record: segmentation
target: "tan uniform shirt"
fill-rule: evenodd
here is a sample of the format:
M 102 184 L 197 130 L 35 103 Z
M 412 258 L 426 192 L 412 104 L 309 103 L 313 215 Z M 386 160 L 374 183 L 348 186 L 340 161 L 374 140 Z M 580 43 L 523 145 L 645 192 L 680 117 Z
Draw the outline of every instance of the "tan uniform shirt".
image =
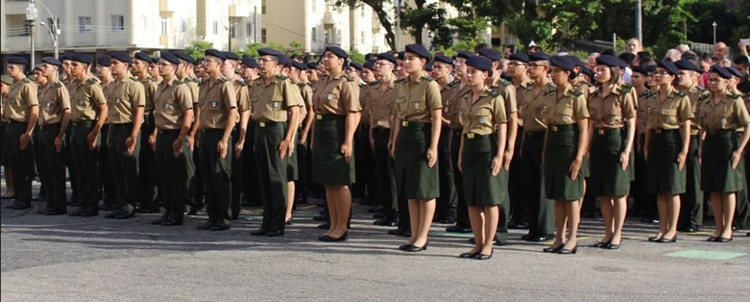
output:
M 192 110 L 194 102 L 192 98 L 192 92 L 188 85 L 184 82 L 174 79 L 170 81 L 162 81 L 158 86 L 155 94 L 156 100 L 154 112 L 155 124 L 159 129 L 170 130 L 181 130 L 184 119 L 184 113 L 188 110 Z
M 401 121 L 407 121 L 428 123 L 432 122 L 432 112 L 436 110 L 442 109 L 442 102 L 440 94 L 440 88 L 437 82 L 432 78 L 425 76 L 420 76 L 414 81 L 410 81 L 410 77 L 406 77 L 397 81 L 395 86 L 396 94 L 396 99 L 395 103 L 396 115 Z
M 553 98 L 548 98 L 548 108 L 549 108 L 546 119 L 548 125 L 569 125 L 576 124 L 579 120 L 586 119 L 590 117 L 586 104 L 586 101 L 583 97 L 583 93 L 573 88 L 569 83 L 561 94 L 556 88 Z
M 633 89 L 629 85 L 621 84 L 615 84 L 607 96 L 603 97 L 601 89 L 594 91 L 587 100 L 587 104 L 590 115 L 591 124 L 595 129 L 604 128 L 621 128 L 625 126 L 626 120 L 637 116 L 636 107 L 637 98 Z
M 528 133 L 539 132 L 545 131 L 547 127 L 546 115 L 550 110 L 550 104 L 554 102 L 556 86 L 550 82 L 545 83 L 540 93 L 536 94 L 533 84 L 529 90 L 529 88 L 525 89 L 523 94 L 524 100 L 523 108 L 520 110 L 521 114 L 520 119 L 524 120 L 524 131 Z
M 526 79 L 517 86 L 513 85 L 516 90 L 516 98 L 518 110 L 518 117 L 519 115 L 518 123 L 522 128 L 525 124 L 524 118 L 525 114 L 524 112 L 527 107 L 527 103 L 534 97 L 534 81 L 530 79 Z
M 358 85 L 349 77 L 343 73 L 333 76 L 330 75 L 323 77 L 313 85 L 313 102 L 314 110 L 318 115 L 323 114 L 331 114 L 343 116 L 351 112 L 359 112 L 363 109 L 359 101 L 359 95 L 360 93 Z
M 393 78 L 388 82 L 378 82 L 368 87 L 367 101 L 366 103 L 370 106 L 364 111 L 369 111 L 371 116 L 370 125 L 373 128 L 382 128 L 389 129 L 393 126 L 391 125 L 395 112 L 394 106 L 395 100 L 394 78 Z
M 461 97 L 460 102 L 460 107 L 459 111 L 461 123 L 463 127 L 463 134 L 467 134 L 488 135 L 493 133 L 497 130 L 497 125 L 507 123 L 504 101 L 499 93 L 494 90 L 488 89 L 483 91 L 476 102 L 473 102 L 473 90 Z
M 453 130 L 462 130 L 462 126 L 460 122 L 459 114 L 460 108 L 460 99 L 467 93 L 471 92 L 471 88 L 467 85 L 461 87 L 460 83 L 452 87 L 451 91 L 448 95 L 448 103 L 450 107 L 444 111 L 449 115 L 448 120 L 450 120 L 450 128 Z
M 361 113 L 362 115 L 360 121 L 360 125 L 369 125 L 370 123 L 370 111 L 366 109 L 370 107 L 370 105 L 368 102 L 367 94 L 369 93 L 368 84 L 363 84 L 365 85 L 359 85 L 360 93 L 360 97 L 359 97 L 361 109 L 362 107 L 363 109 Z
M 215 81 L 207 80 L 200 86 L 200 90 L 198 107 L 200 108 L 200 125 L 201 129 L 226 129 L 229 111 L 233 108 L 237 108 L 236 93 L 232 84 L 224 76 L 219 76 Z
M 503 98 L 505 103 L 506 113 L 509 115 L 518 112 L 517 98 L 516 97 L 517 95 L 515 86 L 510 82 L 501 78 L 499 78 L 493 83 L 492 88 L 498 91 L 498 92 Z
M 160 82 L 149 76 L 143 78 L 139 78 L 138 81 L 143 85 L 145 93 L 145 109 L 144 109 L 146 113 L 151 112 L 154 108 L 155 91 L 159 83 Z
M 267 85 L 263 77 L 257 79 L 252 83 L 251 92 L 252 94 L 250 98 L 252 103 L 253 113 L 253 119 L 259 122 L 286 122 L 288 119 L 288 109 L 297 106 L 302 106 L 302 98 L 300 92 L 292 82 L 286 77 L 281 75 L 277 75 L 270 78 Z
M 234 86 L 235 90 L 237 93 L 237 103 L 238 113 L 242 113 L 251 110 L 251 105 L 250 100 L 249 89 L 244 82 L 240 77 L 236 77 L 235 79 L 231 81 Z M 240 123 L 239 115 L 235 122 Z
M 301 121 L 300 126 L 304 126 L 304 121 L 307 115 L 307 107 L 312 105 L 312 100 L 313 92 L 311 86 L 307 83 L 297 83 L 298 90 L 300 90 L 300 94 L 302 99 L 303 104 L 300 108 L 300 119 Z
M 41 105 L 39 121 L 39 125 L 47 125 L 59 123 L 61 122 L 64 111 L 71 109 L 70 98 L 67 89 L 63 83 L 57 80 L 56 82 L 47 84 L 41 91 L 42 91 L 39 95 L 39 101 Z
M 108 122 L 112 124 L 119 124 L 132 123 L 134 120 L 136 109 L 145 106 L 145 94 L 143 85 L 133 78 L 125 77 L 121 80 L 116 80 L 112 83 L 108 84 L 114 86 L 111 93 L 107 99 L 108 109 Z
M 446 127 L 450 125 L 451 121 L 450 118 L 453 117 L 449 114 L 453 99 L 452 100 L 452 95 L 454 92 L 453 87 L 459 84 L 460 80 L 453 80 L 453 81 L 445 84 L 445 86 L 441 86 L 440 92 L 443 109 L 442 116 L 443 126 Z
M 30 110 L 30 108 L 39 104 L 37 90 L 37 86 L 32 81 L 27 78 L 24 78 L 19 81 L 15 81 L 9 88 L 9 92 L 4 104 L 5 108 L 3 110 L 4 120 L 18 122 L 28 122 Z
M 686 94 L 681 93 L 670 87 L 666 98 L 663 102 L 659 100 L 659 92 L 655 93 L 648 98 L 646 112 L 647 110 L 648 120 L 647 125 L 648 129 L 659 129 L 670 130 L 679 129 L 682 122 L 692 119 L 694 115 L 689 99 Z
M 709 98 L 709 92 L 696 84 L 686 90 L 681 92 L 686 93 L 690 101 L 691 107 L 694 111 L 694 116 L 698 116 L 698 111 L 700 108 L 701 102 Z M 691 125 L 691 135 L 697 135 L 701 129 L 702 123 L 698 122 L 692 122 Z
M 71 96 L 71 122 L 90 121 L 95 121 L 98 107 L 107 103 L 99 82 L 96 78 L 90 77 L 83 80 L 82 83 L 78 83 L 75 85 L 75 89 L 70 92 Z
M 655 91 L 649 90 L 646 89 L 639 94 L 637 100 L 638 104 L 637 109 L 637 116 L 636 125 L 637 133 L 644 133 L 647 129 L 647 120 L 648 122 L 647 113 L 647 104 L 648 100 Z
M 185 79 L 181 79 L 182 82 L 188 85 L 189 88 L 191 93 L 191 98 L 194 104 L 197 104 L 199 99 L 199 89 L 198 82 L 194 79 L 187 77 L 183 78 Z
M 709 130 L 732 129 L 743 129 L 750 121 L 750 116 L 740 95 L 732 92 L 728 92 L 722 97 L 718 103 L 715 103 L 713 99 L 713 93 L 710 93 L 709 98 L 699 104 L 700 105 L 697 118 L 699 123 L 705 128 Z

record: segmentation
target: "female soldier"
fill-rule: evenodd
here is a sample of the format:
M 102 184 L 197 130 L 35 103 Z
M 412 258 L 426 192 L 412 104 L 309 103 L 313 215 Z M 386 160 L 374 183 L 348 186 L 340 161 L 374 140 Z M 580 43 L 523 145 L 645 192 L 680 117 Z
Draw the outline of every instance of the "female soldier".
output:
M 499 216 L 498 206 L 508 193 L 502 178 L 507 173 L 501 173 L 506 140 L 507 120 L 504 103 L 501 95 L 497 91 L 488 89 L 484 83 L 492 72 L 492 63 L 489 59 L 479 56 L 467 59 L 467 83 L 472 90 L 461 98 L 459 111 L 463 128 L 460 144 L 459 157 L 459 168 L 462 172 L 463 178 L 465 200 L 468 204 L 469 216 L 475 240 L 475 245 L 469 252 L 461 254 L 459 258 L 475 258 L 481 260 L 491 259 L 493 252 L 493 246 L 492 242 L 495 237 Z
M 437 147 L 441 129 L 442 105 L 439 85 L 434 79 L 424 75 L 424 65 L 430 60 L 430 54 L 424 46 L 416 44 L 406 45 L 404 60 L 404 70 L 408 75 L 395 83 L 396 95 L 395 107 L 397 120 L 392 138 L 391 153 L 395 160 L 395 169 L 399 198 L 407 199 L 412 234 L 407 244 L 400 246 L 400 250 L 418 252 L 426 249 L 428 234 L 435 210 L 435 198 L 439 196 L 439 185 L 438 168 L 435 164 L 437 159 Z
M 596 80 L 600 83 L 600 87 L 590 95 L 587 101 L 588 109 L 591 115 L 591 123 L 592 138 L 590 146 L 591 174 L 588 187 L 590 195 L 599 197 L 601 210 L 605 226 L 605 237 L 593 246 L 609 249 L 618 249 L 622 239 L 622 230 L 627 209 L 627 196 L 630 190 L 631 173 L 632 167 L 631 157 L 636 128 L 635 94 L 631 87 L 621 80 L 620 69 L 616 57 L 605 55 L 597 58 L 596 75 Z
M 589 134 L 588 118 L 589 114 L 582 92 L 573 88 L 569 81 L 575 77 L 574 70 L 574 64 L 569 58 L 561 56 L 553 56 L 550 60 L 551 67 L 549 76 L 557 88 L 546 93 L 547 99 L 547 110 L 545 119 L 548 125 L 546 135 L 544 151 L 545 175 L 545 192 L 547 198 L 555 200 L 555 221 L 557 236 L 551 247 L 543 251 L 563 254 L 577 253 L 577 231 L 580 218 L 580 200 L 584 195 L 584 182 L 581 170 Z M 566 221 L 570 234 L 566 241 L 565 227 Z
M 702 157 L 701 182 L 701 189 L 711 194 L 711 200 L 716 226 L 715 233 L 706 240 L 710 242 L 732 242 L 732 222 L 734 215 L 736 203 L 736 193 L 743 188 L 743 176 L 738 166 L 743 155 L 744 149 L 750 137 L 750 116 L 740 95 L 733 91 L 728 89 L 727 82 L 733 76 L 725 69 L 717 65 L 711 68 L 709 75 L 709 83 L 710 97 L 700 104 L 699 117 L 703 133 L 699 153 Z
M 657 204 L 659 216 L 660 230 L 656 236 L 650 237 L 648 241 L 665 243 L 676 242 L 677 228 L 677 222 L 680 210 L 680 194 L 686 191 L 686 171 L 684 167 L 689 146 L 690 132 L 690 125 L 693 114 L 688 96 L 674 89 L 672 83 L 679 72 L 675 65 L 670 61 L 660 61 L 655 72 L 655 81 L 659 89 L 649 97 L 647 103 L 647 123 L 646 142 L 644 146 L 644 154 L 648 164 L 649 191 L 657 195 Z
M 324 185 L 328 204 L 330 223 L 329 231 L 318 239 L 322 241 L 345 241 L 347 237 L 347 228 L 351 206 L 351 193 L 348 187 L 355 180 L 355 172 L 353 148 L 353 136 L 359 122 L 361 107 L 359 101 L 359 88 L 352 78 L 345 74 L 343 68 L 348 57 L 346 52 L 336 46 L 330 46 L 325 49 L 321 62 L 328 75 L 323 77 L 313 86 L 313 99 L 316 115 L 313 127 L 312 156 L 313 182 Z

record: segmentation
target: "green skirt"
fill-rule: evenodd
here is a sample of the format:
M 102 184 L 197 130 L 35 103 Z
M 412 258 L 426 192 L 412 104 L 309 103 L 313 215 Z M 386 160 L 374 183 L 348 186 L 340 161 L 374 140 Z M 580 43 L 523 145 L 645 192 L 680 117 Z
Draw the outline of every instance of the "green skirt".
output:
M 494 133 L 489 135 L 475 135 L 471 140 L 464 135 L 464 143 L 462 159 L 463 167 L 463 184 L 465 200 L 468 206 L 494 206 L 499 205 L 508 200 L 508 170 L 502 169 L 494 178 L 491 174 L 491 165 L 493 157 L 497 154 L 497 137 Z
M 577 125 L 549 125 L 544 157 L 544 177 L 546 198 L 558 201 L 573 201 L 578 200 L 584 196 L 584 177 L 581 170 L 575 181 L 570 178 L 569 168 L 571 164 L 575 159 L 577 153 L 579 136 Z
M 738 148 L 742 133 L 739 133 L 734 130 L 719 130 L 714 133 L 709 132 L 706 136 L 703 146 L 701 173 L 701 189 L 707 192 L 712 192 L 733 193 L 743 190 L 744 176 L 741 172 L 740 167 L 743 163 L 739 163 L 736 169 L 732 169 L 731 164 L 731 157 L 733 152 Z
M 290 145 L 296 147 L 293 153 L 288 159 L 287 171 L 287 175 L 288 181 L 295 181 L 299 179 L 298 151 L 300 151 L 296 148 L 298 145 L 299 139 L 300 137 L 301 129 L 299 129 L 293 141 Z M 283 134 L 286 135 L 286 133 Z
M 648 172 L 648 180 L 649 191 L 653 194 L 667 194 L 672 195 L 685 193 L 686 189 L 686 167 L 679 171 L 677 160 L 679 154 L 682 149 L 682 142 L 681 135 L 679 130 L 659 130 L 658 132 L 650 129 L 651 135 L 647 164 Z
M 431 124 L 410 122 L 409 126 L 404 126 L 400 128 L 395 151 L 395 171 L 399 198 L 406 199 L 430 199 L 439 197 L 439 176 L 437 162 L 431 169 L 428 165 L 426 153 L 431 143 Z
M 344 142 L 346 117 L 334 115 L 322 115 L 321 119 L 315 121 L 314 125 L 312 158 L 311 159 L 313 176 L 313 182 L 320 185 L 349 185 L 355 182 L 355 166 L 354 153 L 349 162 L 346 162 L 340 151 L 341 146 Z
M 591 176 L 586 190 L 593 196 L 624 196 L 629 194 L 633 163 L 632 160 L 624 171 L 619 157 L 626 147 L 626 132 L 623 127 L 619 129 L 608 129 L 594 130 L 592 134 L 593 136 L 590 149 Z

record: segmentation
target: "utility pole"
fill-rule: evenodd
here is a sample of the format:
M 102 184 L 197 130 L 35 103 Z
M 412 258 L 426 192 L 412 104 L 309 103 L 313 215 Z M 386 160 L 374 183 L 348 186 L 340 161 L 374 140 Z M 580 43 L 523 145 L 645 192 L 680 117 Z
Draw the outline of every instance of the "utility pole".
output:
M 642 32 L 642 0 L 636 0 L 636 8 L 635 23 L 636 21 L 635 28 L 636 38 L 638 39 L 640 44 L 643 45 Z
M 400 41 L 401 31 L 400 24 L 401 4 L 401 0 L 395 0 L 394 2 L 396 10 L 396 32 L 394 41 L 395 47 L 396 52 L 400 50 Z

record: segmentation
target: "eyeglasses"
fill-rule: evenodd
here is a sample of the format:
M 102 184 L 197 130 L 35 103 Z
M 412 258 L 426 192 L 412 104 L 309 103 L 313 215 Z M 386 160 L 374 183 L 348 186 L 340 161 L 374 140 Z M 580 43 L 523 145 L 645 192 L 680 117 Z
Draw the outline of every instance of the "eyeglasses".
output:
M 272 62 L 273 62 L 277 61 L 275 59 L 267 58 L 260 58 L 258 61 L 258 63 L 262 63 L 264 64 Z
M 658 76 L 661 76 L 670 74 L 670 72 L 665 70 L 656 70 L 654 74 Z
M 530 63 L 527 65 L 531 68 L 534 68 L 547 66 L 548 65 L 535 63 Z
M 527 66 L 527 64 L 519 62 L 511 61 L 513 62 L 509 62 L 508 65 L 510 67 Z
M 374 66 L 386 66 L 393 65 L 392 63 L 386 62 L 376 62 L 375 61 Z

